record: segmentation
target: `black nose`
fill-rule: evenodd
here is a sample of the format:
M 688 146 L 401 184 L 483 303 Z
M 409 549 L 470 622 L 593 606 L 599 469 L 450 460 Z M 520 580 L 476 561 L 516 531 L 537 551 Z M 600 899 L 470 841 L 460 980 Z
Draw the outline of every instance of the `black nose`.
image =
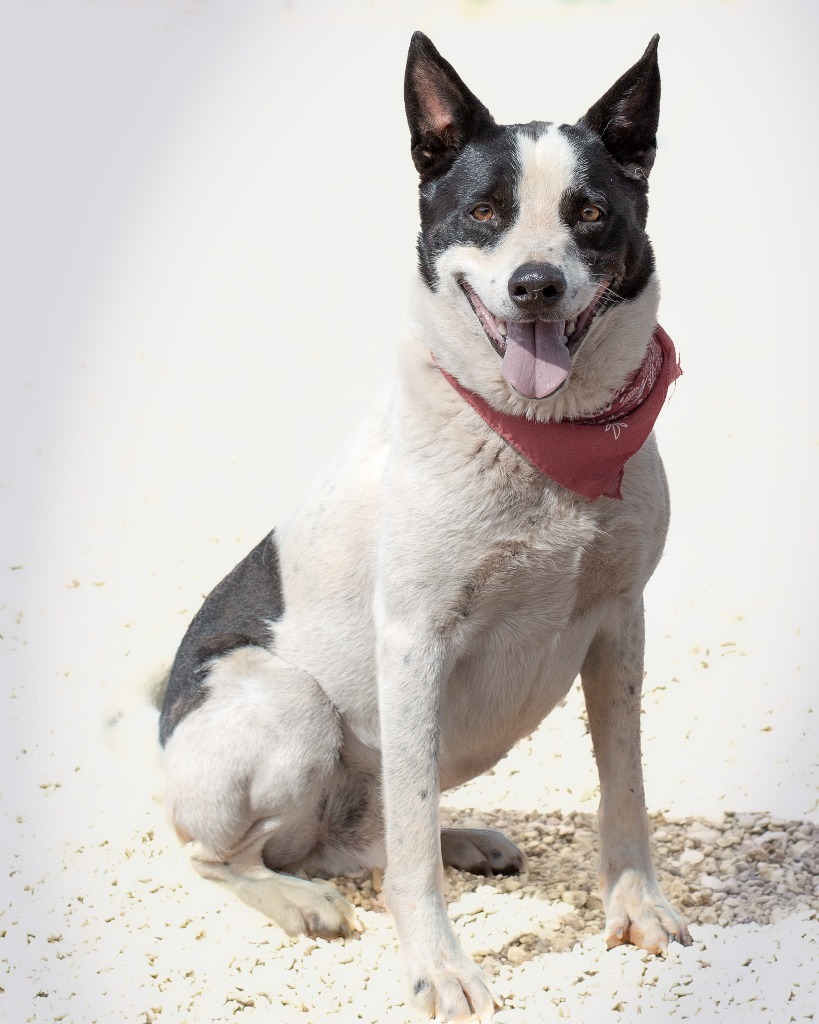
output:
M 509 278 L 508 289 L 511 298 L 520 309 L 535 315 L 548 309 L 560 299 L 566 290 L 566 279 L 561 270 L 552 264 L 534 262 L 521 265 Z

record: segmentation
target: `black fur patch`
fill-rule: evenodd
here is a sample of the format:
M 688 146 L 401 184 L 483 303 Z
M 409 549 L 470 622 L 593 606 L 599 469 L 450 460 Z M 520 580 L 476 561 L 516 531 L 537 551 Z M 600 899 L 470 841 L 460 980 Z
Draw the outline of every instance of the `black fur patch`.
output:
M 172 668 L 160 720 L 160 742 L 164 746 L 181 720 L 201 705 L 206 700 L 208 665 L 214 659 L 240 647 L 253 646 L 269 648 L 271 644 L 267 623 L 281 618 L 283 606 L 278 553 L 274 532 L 270 532 L 212 591 L 191 623 L 179 648 Z
M 630 298 L 639 293 L 648 281 L 654 269 L 653 251 L 645 231 L 648 212 L 647 181 L 628 176 L 611 155 L 598 136 L 581 122 L 573 126 L 561 126 L 560 130 L 570 141 L 579 157 L 578 174 L 575 187 L 562 196 L 561 217 L 572 228 L 575 244 L 593 275 L 613 277 L 612 289 L 622 298 Z M 586 223 L 578 219 L 579 208 L 590 200 L 606 212 L 600 222 Z
M 480 135 L 464 147 L 445 174 L 422 182 L 420 186 L 420 213 L 421 229 L 418 241 L 420 270 L 426 283 L 432 287 L 436 286 L 435 262 L 442 252 L 454 245 L 468 245 L 485 248 L 495 245 L 517 218 L 516 187 L 520 172 L 514 126 L 498 126 L 494 124 L 483 129 Z M 490 203 L 497 216 L 491 221 L 476 221 L 470 212 L 481 203 Z

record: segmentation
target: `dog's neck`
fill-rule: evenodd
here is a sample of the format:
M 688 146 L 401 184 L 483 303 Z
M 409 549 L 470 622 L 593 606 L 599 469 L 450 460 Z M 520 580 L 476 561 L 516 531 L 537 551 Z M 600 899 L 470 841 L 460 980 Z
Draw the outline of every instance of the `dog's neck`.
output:
M 604 496 L 620 499 L 625 464 L 644 444 L 664 403 L 669 386 L 682 373 L 671 339 L 659 325 L 655 329 L 642 363 L 606 405 L 590 415 L 548 422 L 540 422 L 500 412 L 479 396 L 465 387 L 439 366 L 444 377 L 494 431 L 500 435 L 528 461 L 547 476 L 566 488 L 591 500 Z

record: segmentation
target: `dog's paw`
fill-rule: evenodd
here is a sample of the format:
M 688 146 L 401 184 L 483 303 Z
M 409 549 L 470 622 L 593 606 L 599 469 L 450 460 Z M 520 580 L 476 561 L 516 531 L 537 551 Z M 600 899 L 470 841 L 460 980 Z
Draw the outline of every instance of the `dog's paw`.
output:
M 305 934 L 310 937 L 332 938 L 349 937 L 355 931 L 361 930 L 352 905 L 329 884 L 320 880 L 305 883 L 297 892 L 290 892 L 288 901 L 280 903 L 269 913 L 290 936 Z
M 476 1019 L 480 1021 L 487 1021 L 499 1004 L 495 1000 L 479 967 L 461 953 L 457 960 L 447 960 L 440 958 L 435 961 L 428 961 L 425 967 L 410 971 L 411 1002 L 416 1008 L 437 1020 L 458 1023 Z
M 462 870 L 488 877 L 497 874 L 514 874 L 523 872 L 526 868 L 525 857 L 518 847 L 499 831 L 488 829 L 454 829 L 442 829 L 441 836 L 441 847 L 443 864 Z
M 686 947 L 691 941 L 685 922 L 672 908 L 663 895 L 656 881 L 637 871 L 627 871 L 620 876 L 606 900 L 606 942 L 609 949 L 622 944 L 632 944 L 662 956 L 667 955 L 669 942 L 675 940 Z

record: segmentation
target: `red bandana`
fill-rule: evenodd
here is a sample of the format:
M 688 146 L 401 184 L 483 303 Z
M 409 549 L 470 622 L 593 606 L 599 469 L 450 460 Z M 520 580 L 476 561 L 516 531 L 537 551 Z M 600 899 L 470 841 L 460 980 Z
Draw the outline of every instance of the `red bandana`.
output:
M 552 422 L 540 422 L 496 411 L 482 398 L 465 388 L 445 371 L 441 371 L 448 381 L 491 427 L 537 469 L 564 487 L 593 501 L 602 495 L 622 500 L 620 488 L 626 463 L 642 446 L 651 432 L 665 400 L 669 386 L 682 374 L 671 338 L 658 324 L 654 332 L 644 361 L 605 408 L 590 416 Z

